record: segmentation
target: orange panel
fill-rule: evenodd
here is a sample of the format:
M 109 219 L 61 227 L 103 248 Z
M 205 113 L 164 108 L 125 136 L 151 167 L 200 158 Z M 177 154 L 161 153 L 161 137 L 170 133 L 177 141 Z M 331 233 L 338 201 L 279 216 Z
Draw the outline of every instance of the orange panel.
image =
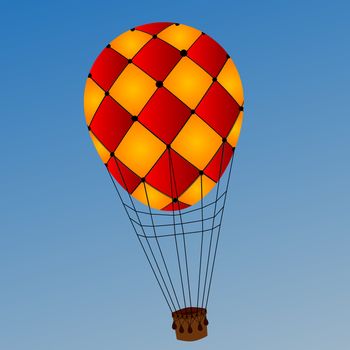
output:
M 164 86 L 192 109 L 195 109 L 198 104 L 212 83 L 212 77 L 199 66 L 187 57 L 182 58 L 169 75 L 164 82 Z
M 166 145 L 156 137 L 138 122 L 135 122 L 131 127 L 119 145 L 115 152 L 116 157 L 135 173 L 141 177 L 145 177 L 149 171 L 166 149 Z
M 194 165 L 200 170 L 204 169 L 222 144 L 222 138 L 200 118 L 196 115 L 192 115 L 175 139 L 171 145 L 173 149 Z
M 172 199 L 154 188 L 146 183 L 140 183 L 140 184 L 135 190 L 132 194 L 132 196 L 144 204 L 153 208 L 157 209 L 161 209 L 163 208 L 172 202 Z M 147 196 L 146 194 L 146 190 L 147 192 Z
M 109 92 L 111 96 L 131 114 L 134 115 L 138 115 L 155 91 L 157 89 L 155 80 L 154 80 L 149 76 L 133 64 L 129 64 L 121 74 L 111 88 Z
M 228 59 L 220 73 L 217 78 L 218 82 L 228 91 L 238 104 L 242 106 L 244 101 L 243 93 L 243 89 L 240 77 L 238 72 L 232 59 Z
M 105 95 L 104 91 L 90 78 L 88 78 L 86 82 L 85 90 L 84 95 L 84 109 L 86 121 L 87 125 L 90 125 L 92 119 L 98 107 L 102 101 Z
M 108 161 L 110 157 L 110 153 L 95 136 L 90 131 L 90 137 L 91 137 L 95 147 L 97 151 L 103 162 L 104 163 L 106 164 Z
M 203 193 L 203 198 L 210 192 L 215 185 L 216 183 L 210 179 L 210 178 L 205 175 L 201 175 L 203 176 L 198 176 L 198 177 L 192 185 L 179 197 L 179 201 L 183 202 L 190 205 L 194 205 L 196 203 L 201 200 L 201 196 Z M 202 185 L 201 183 L 202 180 Z
M 201 35 L 201 31 L 186 25 L 181 24 L 179 25 L 172 25 L 167 28 L 160 33 L 158 37 L 167 42 L 176 48 L 180 50 L 188 50 L 190 47 L 197 39 Z
M 243 118 L 243 111 L 241 111 L 238 117 L 235 122 L 235 123 L 230 132 L 227 138 L 227 140 L 232 147 L 236 147 L 239 137 L 241 129 Z
M 129 30 L 116 38 L 110 43 L 111 47 L 118 52 L 128 59 L 132 59 L 137 53 L 148 41 L 152 39 L 152 35 L 136 30 L 133 31 Z

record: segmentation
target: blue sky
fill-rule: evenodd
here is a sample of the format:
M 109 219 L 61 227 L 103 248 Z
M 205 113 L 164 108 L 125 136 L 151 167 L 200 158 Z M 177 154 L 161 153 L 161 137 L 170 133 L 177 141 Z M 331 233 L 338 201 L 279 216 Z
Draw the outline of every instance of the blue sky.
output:
M 119 2 L 115 1 L 3 2 L 1 14 L 1 132 L 2 165 L 0 175 L 0 348 L 8 350 L 145 349 L 172 349 L 309 350 L 347 349 L 350 343 L 349 201 L 350 195 L 349 136 L 350 26 L 348 18 L 350 7 L 346 1 L 178 1 L 173 4 L 157 1 Z M 87 134 L 83 112 L 83 93 L 86 76 L 96 56 L 111 39 L 133 26 L 154 21 L 174 21 L 191 25 L 204 31 L 220 42 L 233 58 L 241 74 L 245 90 L 245 119 L 233 171 L 209 309 L 209 338 L 193 344 L 177 342 L 171 329 L 170 315 L 114 192 L 112 186 Z

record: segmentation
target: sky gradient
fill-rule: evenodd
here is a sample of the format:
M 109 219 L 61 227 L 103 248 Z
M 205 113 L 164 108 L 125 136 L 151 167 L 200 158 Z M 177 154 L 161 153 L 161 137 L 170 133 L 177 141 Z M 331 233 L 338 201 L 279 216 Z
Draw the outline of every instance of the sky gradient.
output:
M 350 345 L 350 234 L 349 95 L 350 27 L 348 16 L 350 5 L 345 1 L 181 1 L 171 4 L 159 1 L 119 2 L 115 1 L 3 2 L 1 14 L 1 132 L 2 165 L 0 177 L 0 349 L 13 350 L 141 349 L 304 350 L 348 349 Z M 240 72 L 245 92 L 245 118 L 234 164 L 209 306 L 209 336 L 198 343 L 178 343 L 171 328 L 171 318 L 102 163 L 95 151 L 86 129 L 83 111 L 83 94 L 86 77 L 95 58 L 109 41 L 131 27 L 154 21 L 171 21 L 191 25 L 209 34 L 230 53 Z

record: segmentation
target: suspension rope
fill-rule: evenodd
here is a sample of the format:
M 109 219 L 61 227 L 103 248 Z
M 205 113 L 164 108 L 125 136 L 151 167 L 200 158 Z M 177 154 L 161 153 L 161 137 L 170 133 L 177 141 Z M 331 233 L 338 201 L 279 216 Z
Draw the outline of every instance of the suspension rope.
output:
M 186 221 L 185 224 L 201 223 L 203 219 L 200 219 L 196 220 Z M 156 224 L 154 225 L 157 229 L 157 227 L 169 227 L 169 224 Z M 205 218 L 203 221 L 208 221 L 212 220 L 214 216 L 212 216 Z M 153 228 L 153 225 L 142 224 L 143 227 Z M 175 223 L 175 225 L 181 225 L 181 223 Z M 196 211 L 198 211 L 202 208 L 197 208 Z M 135 222 L 135 223 L 139 224 L 138 222 L 134 220 Z M 169 218 L 169 213 L 168 216 Z M 185 233 L 186 235 L 186 232 Z
M 222 151 L 220 163 L 219 176 L 219 180 L 217 184 L 216 196 L 215 201 L 213 214 L 212 219 L 213 217 L 211 232 L 209 247 L 208 252 L 208 257 L 206 267 L 205 279 L 203 291 L 202 302 L 202 308 L 204 305 L 204 301 L 207 282 L 209 268 L 210 260 L 212 245 L 214 228 L 216 215 L 216 210 L 218 201 L 218 197 L 221 179 L 222 171 L 222 167 L 224 156 L 224 144 L 222 147 Z M 225 193 L 225 198 L 226 196 L 226 190 Z
M 149 192 L 146 182 L 142 181 L 147 201 L 148 211 L 143 211 L 137 208 L 131 195 L 128 190 L 126 191 L 131 205 L 125 201 L 127 196 L 122 196 L 115 179 L 106 167 L 108 173 L 131 223 L 135 233 L 168 306 L 171 312 L 181 308 L 178 296 L 179 290 L 175 287 L 173 279 L 175 270 L 171 270 L 171 274 L 163 251 L 164 247 L 159 239 L 173 236 L 177 259 L 177 266 L 181 284 L 180 299 L 183 299 L 184 307 L 192 306 L 192 299 L 188 249 L 186 235 L 200 234 L 200 252 L 198 270 L 198 279 L 196 305 L 207 308 L 213 279 L 214 267 L 216 260 L 224 209 L 226 202 L 228 188 L 232 170 L 233 159 L 230 160 L 230 168 L 228 174 L 224 177 L 228 181 L 222 179 L 225 148 L 223 143 L 221 155 L 219 174 L 215 196 L 212 201 L 205 204 L 204 197 L 204 185 L 203 172 L 199 172 L 200 180 L 200 205 L 193 209 L 182 211 L 180 207 L 181 203 L 178 199 L 178 194 L 171 151 L 168 147 L 169 160 L 170 186 L 172 198 L 176 198 L 172 204 L 173 208 L 171 214 L 154 212 L 151 207 Z M 118 169 L 124 188 L 127 189 L 126 182 L 117 159 L 112 157 Z M 207 253 L 207 239 L 204 246 L 204 234 L 210 232 L 209 247 Z M 150 219 L 151 224 L 142 219 L 141 214 L 147 215 Z M 178 240 L 178 236 L 182 236 L 182 248 Z M 157 248 L 150 242 L 154 238 Z M 159 255 L 155 253 L 154 249 L 159 250 Z M 160 217 L 164 217 L 166 221 L 161 221 Z M 186 215 L 191 216 L 183 220 Z M 208 209 L 205 215 L 204 208 Z M 209 227 L 205 228 L 206 221 Z M 159 256 L 163 262 L 160 263 Z M 158 222 L 154 221 L 159 217 Z M 188 227 L 184 225 L 193 225 Z M 195 272 L 191 270 L 192 275 Z
M 145 192 L 148 206 L 153 228 L 153 230 L 156 241 L 162 260 L 167 274 L 169 280 L 179 309 L 181 308 L 179 302 L 173 283 L 164 257 L 162 250 L 160 246 L 155 227 L 153 217 L 148 194 L 146 184 L 147 183 L 143 182 Z M 148 241 L 148 238 L 145 239 Z
M 161 284 L 153 266 L 148 255 L 144 246 L 133 223 L 130 219 L 131 219 L 130 215 L 125 205 L 122 197 L 116 184 L 115 183 L 113 178 L 108 169 L 107 170 L 107 171 L 109 175 L 120 200 L 121 201 L 129 219 L 130 220 L 137 237 L 140 244 L 146 257 L 149 264 L 154 275 L 159 286 L 163 296 L 171 312 L 175 311 L 175 307 L 173 311 L 168 300 Z
M 186 240 L 184 227 L 182 218 L 182 214 L 180 209 L 180 205 L 178 201 L 178 206 L 180 221 L 182 229 L 183 246 L 184 248 L 185 264 L 186 268 L 187 280 L 188 287 L 189 301 L 190 307 L 192 304 L 191 293 L 191 289 L 189 276 L 188 261 L 187 255 Z M 174 169 L 171 155 L 170 153 L 169 155 L 171 166 L 172 171 L 174 174 Z M 175 192 L 178 193 L 176 185 L 176 181 L 174 184 L 175 188 Z
M 220 221 L 218 231 L 215 248 L 215 250 L 213 262 L 211 272 L 209 284 L 205 308 L 207 308 L 209 297 L 212 281 L 214 268 L 217 254 L 218 243 L 219 241 L 223 216 L 225 205 L 226 204 L 227 192 L 230 180 L 232 170 L 233 158 L 234 154 L 230 162 L 230 166 L 228 178 L 227 180 L 225 193 L 223 205 L 223 209 L 221 213 Z
M 182 212 L 181 215 L 184 216 L 191 213 L 196 212 L 200 209 L 198 208 L 194 208 L 196 209 L 186 210 L 186 212 Z M 153 213 L 153 215 L 154 217 L 163 216 L 169 217 L 169 214 L 165 213 Z M 148 215 L 150 213 L 141 210 L 137 210 L 136 208 L 136 212 L 140 214 L 144 214 Z M 215 204 L 215 202 L 213 201 L 203 206 L 203 208 L 206 208 Z M 134 211 L 134 209 L 125 203 L 125 206 Z M 223 192 L 218 198 L 219 201 L 224 195 Z M 180 216 L 180 213 L 176 213 L 174 212 L 173 216 Z
M 176 224 L 175 215 L 175 211 L 176 210 L 172 210 L 173 224 L 174 234 L 174 238 L 177 256 L 179 272 L 180 276 L 181 285 L 184 303 L 184 307 L 186 308 L 186 301 L 184 285 L 183 280 L 181 265 L 177 239 Z M 168 149 L 169 163 L 169 167 L 170 181 L 171 191 L 172 197 L 174 197 L 173 186 L 173 180 L 175 181 L 174 175 L 171 168 L 170 155 L 170 148 Z M 175 193 L 176 199 L 178 196 L 177 192 Z M 173 205 L 173 209 L 174 209 L 174 203 Z
M 148 240 L 149 239 L 146 239 L 147 245 L 150 251 L 157 268 L 157 269 L 164 284 L 164 286 L 168 294 L 171 303 L 174 309 L 175 312 L 176 308 L 171 295 L 169 291 L 168 287 L 164 279 L 163 275 L 156 258 L 155 257 L 153 250 Z M 136 208 L 133 200 L 128 190 L 127 192 L 130 200 L 134 209 L 134 211 L 140 224 L 142 231 L 145 236 L 147 236 L 142 225 L 142 223 L 138 214 L 136 211 Z M 119 165 L 116 159 L 114 158 L 115 163 L 117 166 L 121 177 L 125 187 L 127 190 L 127 186 L 122 173 L 120 169 Z
M 177 236 L 181 236 L 183 235 L 182 233 L 168 234 L 157 234 L 157 236 L 151 235 L 153 236 L 146 236 L 139 233 L 138 234 L 139 236 L 143 238 L 153 239 L 154 238 L 161 238 Z M 199 233 L 212 231 L 212 228 L 208 228 L 208 229 L 192 231 L 185 232 L 184 234 L 186 235 L 190 235 Z M 214 230 L 215 229 L 219 227 L 219 225 L 214 226 Z M 222 207 L 217 213 L 218 214 L 222 211 Z M 133 220 L 132 218 L 131 220 Z
M 204 228 L 204 220 L 203 201 L 203 174 L 200 174 L 200 180 L 201 202 L 201 227 L 202 231 L 201 236 L 200 255 L 199 271 L 198 276 L 199 274 L 198 281 L 197 301 L 197 309 L 199 306 L 199 296 L 200 292 L 201 276 L 202 262 L 203 248 Z

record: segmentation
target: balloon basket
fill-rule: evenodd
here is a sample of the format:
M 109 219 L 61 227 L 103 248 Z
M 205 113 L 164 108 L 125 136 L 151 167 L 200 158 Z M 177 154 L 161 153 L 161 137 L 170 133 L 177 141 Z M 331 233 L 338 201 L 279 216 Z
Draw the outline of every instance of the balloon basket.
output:
M 207 312 L 206 308 L 188 307 L 176 311 L 172 313 L 173 321 L 172 327 L 176 333 L 176 339 L 184 341 L 195 341 L 203 338 L 207 336 L 207 329 L 208 321 L 206 317 Z

